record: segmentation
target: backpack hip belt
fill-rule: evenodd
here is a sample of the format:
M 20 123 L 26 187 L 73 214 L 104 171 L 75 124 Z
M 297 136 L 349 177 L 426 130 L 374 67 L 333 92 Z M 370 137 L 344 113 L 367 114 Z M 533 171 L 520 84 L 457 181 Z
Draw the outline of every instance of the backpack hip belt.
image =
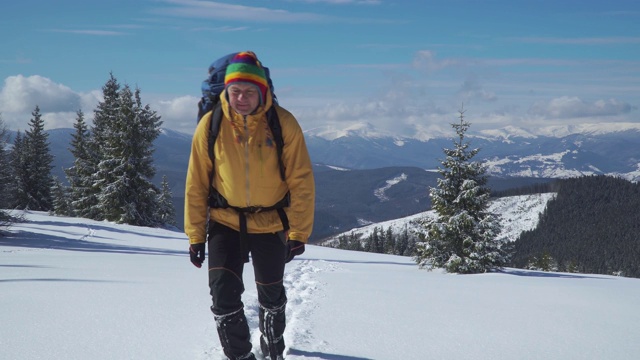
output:
M 241 250 L 244 262 L 249 262 L 247 247 L 247 236 L 248 232 L 246 214 L 255 214 L 270 211 L 277 211 L 279 217 L 282 223 L 284 233 L 290 229 L 288 218 L 284 209 L 290 205 L 290 194 L 288 191 L 283 198 L 275 204 L 267 207 L 259 206 L 239 207 L 230 205 L 226 199 L 214 188 L 212 186 L 209 198 L 209 207 L 215 209 L 224 209 L 229 208 L 234 210 L 238 213 L 239 219 L 239 229 Z

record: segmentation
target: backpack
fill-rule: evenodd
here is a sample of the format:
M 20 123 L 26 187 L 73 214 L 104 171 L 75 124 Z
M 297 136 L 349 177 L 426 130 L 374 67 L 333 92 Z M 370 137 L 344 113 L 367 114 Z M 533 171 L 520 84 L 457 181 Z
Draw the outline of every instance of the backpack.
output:
M 201 84 L 202 97 L 198 104 L 198 110 L 197 123 L 206 114 L 211 111 L 212 113 L 209 129 L 208 144 L 209 156 L 213 164 L 215 159 L 214 152 L 215 142 L 218 136 L 223 114 L 219 98 L 225 87 L 224 81 L 227 66 L 231 60 L 237 53 L 232 53 L 215 60 L 209 67 L 209 75 Z M 282 200 L 271 206 L 242 208 L 231 206 L 227 201 L 213 186 L 215 165 L 210 175 L 210 192 L 208 200 L 209 208 L 232 208 L 238 212 L 239 216 L 241 240 L 247 235 L 246 213 L 253 213 L 276 210 L 282 222 L 284 231 L 289 230 L 289 223 L 284 208 L 290 205 L 290 195 L 289 191 Z M 273 100 L 273 104 L 266 113 L 268 125 L 274 138 L 278 159 L 279 170 L 281 179 L 285 182 L 285 169 L 282 157 L 284 143 L 279 118 L 276 111 L 277 99 L 275 95 L 272 81 L 267 67 L 263 67 L 265 72 Z M 241 241 L 241 245 L 245 247 L 245 241 Z
M 213 150 L 215 142 L 219 133 L 219 128 L 222 117 L 222 109 L 219 101 L 219 97 L 225 87 L 224 80 L 226 73 L 226 69 L 232 59 L 237 53 L 231 53 L 216 60 L 210 65 L 208 71 L 209 75 L 202 83 L 201 88 L 202 92 L 202 96 L 198 104 L 198 108 L 197 123 L 206 114 L 210 111 L 213 111 L 210 124 L 208 142 L 209 155 L 213 163 L 214 155 Z M 284 144 L 280 123 L 275 106 L 278 102 L 274 90 L 273 82 L 270 77 L 270 73 L 268 67 L 263 67 L 265 72 L 272 97 L 273 104 L 267 112 L 267 122 L 273 136 L 277 151 L 280 174 L 282 180 L 285 180 L 285 172 L 284 164 L 282 160 L 282 152 Z
M 216 60 L 208 67 L 208 77 L 201 84 L 202 97 L 198 104 L 198 112 L 197 121 L 199 122 L 203 115 L 211 111 L 218 102 L 220 93 L 224 90 L 225 86 L 224 81 L 226 73 L 226 69 L 230 62 L 237 53 L 231 53 Z M 273 83 L 270 77 L 270 73 L 268 68 L 263 66 L 270 90 L 271 91 L 274 105 L 278 103 L 274 91 Z

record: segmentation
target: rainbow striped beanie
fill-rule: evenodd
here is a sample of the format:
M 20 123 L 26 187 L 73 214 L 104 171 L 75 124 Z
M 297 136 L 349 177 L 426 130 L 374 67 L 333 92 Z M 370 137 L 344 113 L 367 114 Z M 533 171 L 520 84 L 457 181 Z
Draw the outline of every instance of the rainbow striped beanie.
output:
M 261 97 L 260 96 L 261 104 L 266 103 L 266 96 L 268 84 L 267 78 L 264 69 L 254 53 L 250 51 L 237 53 L 229 63 L 227 67 L 224 81 L 226 89 L 231 84 L 239 82 L 253 84 L 259 89 Z

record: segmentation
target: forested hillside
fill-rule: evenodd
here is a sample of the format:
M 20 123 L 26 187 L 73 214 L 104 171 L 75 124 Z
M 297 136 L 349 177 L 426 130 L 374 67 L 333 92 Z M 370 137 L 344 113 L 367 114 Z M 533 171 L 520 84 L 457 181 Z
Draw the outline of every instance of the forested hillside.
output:
M 548 203 L 545 211 L 541 215 L 538 227 L 530 231 L 523 232 L 519 239 L 515 242 L 515 250 L 512 265 L 518 267 L 539 267 L 554 270 L 585 273 L 616 274 L 632 277 L 640 277 L 640 185 L 621 179 L 608 176 L 590 176 L 578 178 L 560 180 L 555 184 L 556 198 Z

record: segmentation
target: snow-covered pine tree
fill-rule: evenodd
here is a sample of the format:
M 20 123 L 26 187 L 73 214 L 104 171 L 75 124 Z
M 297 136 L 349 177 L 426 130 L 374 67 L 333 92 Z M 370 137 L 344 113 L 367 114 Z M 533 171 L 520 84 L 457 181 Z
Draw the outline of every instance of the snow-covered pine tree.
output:
M 139 88 L 133 94 L 129 86 L 125 85 L 118 93 L 116 117 L 108 124 L 104 144 L 102 148 L 102 159 L 98 167 L 97 178 L 97 184 L 101 190 L 98 198 L 100 211 L 106 220 L 122 223 L 144 226 L 157 226 L 160 222 L 157 215 L 159 189 L 150 181 L 155 174 L 152 155 L 154 151 L 153 142 L 160 133 L 160 117 L 147 106 L 142 106 Z
M 29 123 L 29 130 L 26 131 L 24 137 L 16 141 L 13 150 L 17 152 L 14 157 L 17 182 L 17 203 L 15 204 L 17 208 L 34 210 L 39 211 L 48 211 L 52 209 L 52 205 L 51 188 L 53 184 L 53 178 L 51 173 L 53 158 L 49 149 L 48 135 L 44 130 L 44 121 L 37 105 L 32 113 L 32 118 Z
M 51 190 L 52 198 L 52 209 L 49 213 L 60 216 L 73 216 L 74 213 L 71 207 L 71 203 L 69 195 L 70 191 L 69 187 L 64 186 L 59 180 L 58 178 L 54 176 L 53 181 L 53 185 Z
M 12 181 L 8 147 L 9 139 L 9 131 L 0 115 L 0 212 L 4 209 L 10 208 L 11 204 L 11 185 Z
M 374 228 L 365 246 L 365 251 L 375 253 L 383 253 L 384 249 L 382 229 L 378 227 L 374 227 Z
M 394 254 L 395 244 L 395 237 L 392 230 L 391 226 L 389 226 L 386 231 L 385 230 L 383 234 L 381 234 L 383 241 L 383 253 L 388 254 Z
M 156 173 L 156 169 L 153 163 L 153 154 L 155 150 L 154 142 L 161 133 L 161 127 L 162 123 L 161 118 L 148 104 L 143 105 L 140 94 L 140 89 L 136 88 L 134 95 L 135 125 L 136 137 L 139 142 L 135 148 L 137 170 L 139 187 L 138 188 L 142 195 L 139 199 L 138 206 L 139 219 L 148 224 L 161 224 L 164 222 L 157 217 L 158 201 L 161 190 L 151 182 Z
M 377 236 L 377 234 L 374 238 L 374 234 L 377 232 L 377 228 L 374 228 L 371 234 L 366 238 L 364 243 L 363 246 L 363 250 L 366 252 L 375 252 L 375 246 L 374 241 L 376 240 Z
M 23 208 L 21 204 L 28 204 L 28 197 L 26 191 L 26 183 L 28 180 L 29 175 L 27 165 L 24 137 L 20 129 L 16 134 L 11 152 L 9 153 L 9 157 L 11 169 L 11 173 L 13 174 L 13 179 L 10 185 L 10 191 L 12 194 L 12 202 L 10 207 L 19 209 Z
M 94 112 L 93 125 L 90 130 L 90 135 L 87 141 L 86 147 L 87 151 L 86 158 L 82 165 L 83 172 L 90 174 L 88 178 L 82 179 L 82 184 L 85 185 L 81 198 L 75 200 L 74 207 L 77 211 L 78 216 L 84 217 L 97 220 L 103 220 L 104 216 L 101 209 L 98 198 L 105 184 L 109 183 L 109 179 L 100 178 L 101 174 L 98 171 L 100 163 L 105 157 L 104 152 L 114 124 L 118 110 L 118 94 L 121 86 L 111 72 L 110 77 L 102 88 L 103 100 L 99 102 Z
M 74 126 L 75 132 L 72 136 L 70 151 L 74 157 L 74 163 L 70 168 L 64 169 L 69 185 L 69 194 L 71 215 L 90 218 L 90 214 L 88 210 L 91 209 L 91 203 L 97 203 L 94 201 L 88 200 L 95 196 L 92 189 L 92 176 L 94 172 L 93 164 L 98 162 L 94 159 L 90 158 L 92 152 L 89 151 L 89 134 L 88 127 L 84 119 L 84 114 L 82 110 L 78 110 Z
M 405 256 L 409 254 L 406 253 L 409 246 L 409 237 L 408 228 L 405 224 L 405 227 L 403 231 L 399 234 L 397 239 L 395 243 L 395 250 L 394 250 L 397 255 Z
M 158 204 L 157 217 L 163 225 L 176 226 L 175 212 L 175 208 L 172 201 L 173 196 L 167 179 L 166 175 L 163 175 L 162 180 L 161 188 L 161 192 L 158 198 Z
M 11 207 L 13 197 L 12 188 L 12 181 L 10 161 L 8 148 L 9 138 L 9 132 L 0 113 L 0 228 L 11 226 L 12 218 L 5 210 Z
M 453 149 L 443 149 L 446 158 L 440 162 L 444 166 L 438 170 L 442 177 L 437 180 L 437 187 L 430 189 L 432 208 L 436 213 L 436 218 L 432 221 L 427 221 L 424 226 L 426 231 L 424 241 L 417 244 L 415 260 L 421 268 L 443 268 L 450 273 L 481 273 L 504 266 L 509 258 L 505 238 L 498 238 L 501 229 L 498 216 L 488 211 L 490 190 L 486 185 L 487 181 L 486 170 L 481 163 L 472 161 L 472 158 L 478 154 L 479 149 L 469 149 L 470 144 L 465 139 L 465 134 L 470 125 L 464 118 L 464 110 L 460 110 L 460 122 L 451 124 L 457 134 Z
M 539 257 L 535 257 L 530 260 L 526 268 L 530 270 L 547 271 L 547 272 L 551 271 L 556 272 L 559 270 L 558 262 L 552 257 L 548 251 L 546 251 Z
M 339 249 L 358 251 L 366 251 L 363 247 L 362 242 L 360 238 L 362 234 L 357 234 L 352 232 L 348 235 L 340 235 L 338 239 L 338 243 L 334 246 Z

